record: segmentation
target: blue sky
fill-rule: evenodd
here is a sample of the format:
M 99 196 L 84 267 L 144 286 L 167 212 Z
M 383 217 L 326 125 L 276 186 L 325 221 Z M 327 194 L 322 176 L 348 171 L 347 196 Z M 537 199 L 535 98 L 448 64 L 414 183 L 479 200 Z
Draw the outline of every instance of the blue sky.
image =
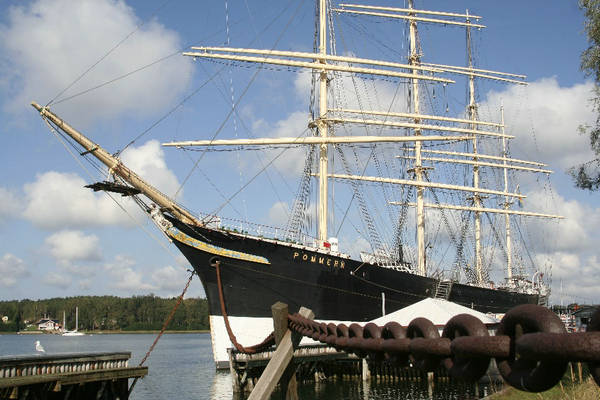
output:
M 196 62 L 175 53 L 190 45 L 221 45 L 306 51 L 312 48 L 314 7 L 311 2 L 268 1 L 190 2 L 88 0 L 79 1 L 2 1 L 0 17 L 0 115 L 2 140 L 0 194 L 0 299 L 44 298 L 58 296 L 112 294 L 122 296 L 150 293 L 166 296 L 176 295 L 185 283 L 187 263 L 144 217 L 126 204 L 127 215 L 107 196 L 86 191 L 82 186 L 98 179 L 97 170 L 84 170 L 51 133 L 29 104 L 32 99 L 44 104 L 59 96 L 50 108 L 114 153 L 123 148 L 195 90 L 199 92 L 162 122 L 134 142 L 121 154 L 124 161 L 160 188 L 194 211 L 213 212 L 269 160 L 257 154 L 208 153 L 187 181 L 186 177 L 199 154 L 160 148 L 163 141 L 212 137 L 231 109 L 231 97 L 240 101 L 237 114 L 224 124 L 222 137 L 296 136 L 305 128 L 309 93 L 307 75 L 284 71 L 261 71 L 245 93 L 256 69 L 225 68 L 217 78 L 210 79 L 222 64 Z M 561 281 L 564 301 L 599 302 L 600 262 L 594 241 L 600 216 L 596 194 L 576 190 L 565 172 L 571 164 L 591 158 L 585 137 L 577 135 L 577 126 L 595 120 L 589 102 L 592 86 L 579 69 L 579 55 L 586 46 L 582 13 L 574 1 L 507 1 L 503 2 L 415 0 L 417 8 L 479 14 L 487 28 L 475 33 L 476 61 L 480 67 L 528 75 L 529 86 L 525 89 L 482 83 L 479 101 L 484 112 L 504 102 L 510 134 L 533 132 L 535 140 L 520 138 L 520 155 L 547 162 L 555 172 L 549 182 L 555 212 L 569 218 L 555 232 L 551 249 L 534 255 L 553 259 L 553 302 L 559 303 Z M 275 162 L 278 170 L 246 190 L 221 211 L 224 216 L 238 220 L 250 220 L 273 227 L 286 225 L 281 215 L 298 183 L 289 177 L 301 167 L 302 156 L 294 153 Z M 420 27 L 424 59 L 431 62 L 464 65 L 464 52 L 452 51 L 454 44 L 464 42 L 464 30 L 454 29 L 441 33 L 433 26 Z M 337 29 L 338 52 L 352 51 L 359 56 L 369 56 L 371 43 L 352 40 L 353 29 L 360 25 L 349 19 Z M 370 35 L 387 40 L 402 33 L 403 25 L 396 23 L 391 28 L 371 21 L 364 24 Z M 170 55 L 167 59 L 132 75 L 73 98 L 66 99 Z M 197 279 L 190 290 L 192 295 L 204 295 Z M 454 98 L 465 97 L 463 88 L 449 93 L 455 109 Z M 397 54 L 406 55 L 406 41 L 398 40 Z M 404 7 L 403 1 L 377 3 Z M 530 197 L 541 203 L 541 195 L 532 192 Z M 347 239 L 345 252 L 353 246 Z M 83 73 L 104 56 L 88 73 Z

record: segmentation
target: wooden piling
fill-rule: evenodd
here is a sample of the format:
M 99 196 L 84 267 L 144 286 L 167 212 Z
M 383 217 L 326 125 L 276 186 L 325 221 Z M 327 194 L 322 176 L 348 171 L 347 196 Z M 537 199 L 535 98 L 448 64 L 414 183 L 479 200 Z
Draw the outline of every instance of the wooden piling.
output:
M 272 392 L 275 387 L 280 381 L 292 359 L 294 350 L 300 342 L 301 336 L 296 334 L 292 335 L 292 333 L 287 327 L 287 311 L 285 311 L 285 332 L 278 345 L 271 359 L 262 374 L 254 389 L 247 400 L 265 400 L 270 398 Z M 278 314 L 274 316 L 274 327 L 281 330 L 283 309 L 287 309 L 287 305 L 279 302 L 272 307 L 272 312 Z M 299 313 L 303 317 L 311 319 L 314 318 L 314 313 L 309 309 L 302 307 Z M 282 391 L 287 394 L 287 388 Z M 275 335 L 277 338 L 277 331 Z
M 362 378 L 363 382 L 368 381 L 370 381 L 371 377 L 371 375 L 368 362 L 367 362 L 366 358 L 363 358 L 362 361 Z

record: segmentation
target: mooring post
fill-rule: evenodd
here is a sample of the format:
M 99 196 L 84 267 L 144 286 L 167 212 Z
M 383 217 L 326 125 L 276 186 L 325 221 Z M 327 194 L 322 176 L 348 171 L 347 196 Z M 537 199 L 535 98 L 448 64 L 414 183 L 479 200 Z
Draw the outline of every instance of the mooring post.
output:
M 229 364 L 230 374 L 232 381 L 232 389 L 234 393 L 239 393 L 240 391 L 240 379 L 237 370 L 234 365 L 234 360 L 233 351 L 232 347 L 227 349 L 229 360 Z
M 371 377 L 371 375 L 368 363 L 366 358 L 362 358 L 362 380 L 365 382 L 370 381 Z
M 289 313 L 287 304 L 281 302 L 277 302 L 271 306 L 273 321 L 276 346 L 278 348 L 284 336 L 288 329 L 288 315 Z M 282 389 L 282 399 L 287 400 L 298 400 L 297 389 L 297 383 L 295 375 L 295 367 L 292 362 L 290 362 L 281 377 L 279 382 Z
M 292 335 L 292 333 L 287 327 L 287 305 L 279 302 L 272 306 L 272 309 L 277 347 L 271 359 L 262 374 L 259 380 L 247 400 L 264 400 L 269 399 L 273 390 L 285 374 L 292 358 L 294 350 L 298 345 L 303 336 L 296 334 Z M 303 317 L 313 319 L 315 314 L 309 309 L 302 307 L 298 313 Z M 277 342 L 278 330 L 284 332 L 278 344 Z M 282 381 L 282 386 L 288 383 Z M 294 371 L 292 368 L 290 377 Z M 283 392 L 287 394 L 288 393 L 285 389 Z M 285 325 L 284 320 L 283 315 L 285 315 Z

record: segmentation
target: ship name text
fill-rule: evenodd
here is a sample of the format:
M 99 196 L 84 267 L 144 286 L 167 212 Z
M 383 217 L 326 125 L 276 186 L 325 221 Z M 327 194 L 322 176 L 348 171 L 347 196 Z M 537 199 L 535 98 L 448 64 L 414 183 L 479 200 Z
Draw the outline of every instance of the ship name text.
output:
M 298 261 L 302 261 L 321 264 L 322 265 L 330 266 L 331 267 L 345 269 L 345 261 L 332 258 L 321 255 L 311 254 L 303 252 L 293 252 L 293 260 Z

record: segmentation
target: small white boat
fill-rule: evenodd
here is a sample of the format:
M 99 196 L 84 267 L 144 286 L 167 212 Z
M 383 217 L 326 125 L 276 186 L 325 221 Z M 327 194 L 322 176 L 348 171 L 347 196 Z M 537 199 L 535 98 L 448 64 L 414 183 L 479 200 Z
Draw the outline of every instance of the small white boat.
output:
M 66 325 L 66 321 L 65 314 L 63 311 L 63 331 L 62 336 L 83 336 L 86 334 L 78 331 L 78 307 L 76 307 L 76 320 L 75 329 L 70 331 L 64 329 Z

